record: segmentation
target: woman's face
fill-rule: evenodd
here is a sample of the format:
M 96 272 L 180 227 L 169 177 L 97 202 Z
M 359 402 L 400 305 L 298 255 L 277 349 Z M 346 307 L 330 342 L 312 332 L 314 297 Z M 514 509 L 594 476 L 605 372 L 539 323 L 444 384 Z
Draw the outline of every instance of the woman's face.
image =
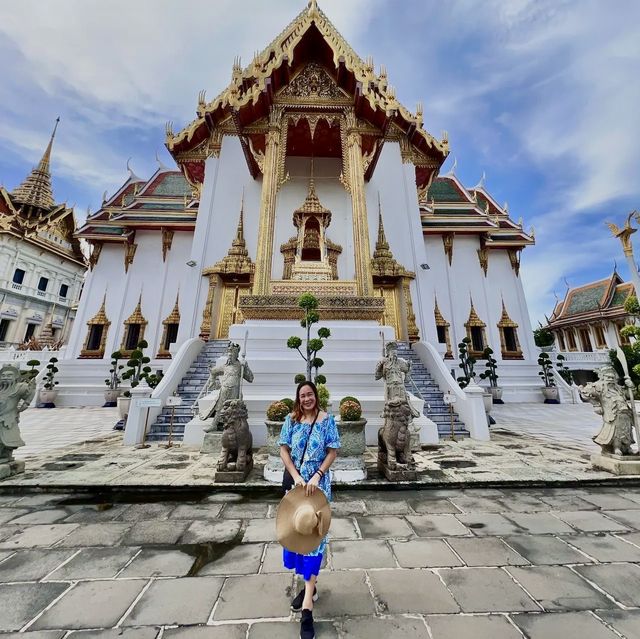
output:
M 316 407 L 316 399 L 313 390 L 310 386 L 303 386 L 299 392 L 299 402 L 301 407 L 303 411 L 308 412 L 313 411 Z

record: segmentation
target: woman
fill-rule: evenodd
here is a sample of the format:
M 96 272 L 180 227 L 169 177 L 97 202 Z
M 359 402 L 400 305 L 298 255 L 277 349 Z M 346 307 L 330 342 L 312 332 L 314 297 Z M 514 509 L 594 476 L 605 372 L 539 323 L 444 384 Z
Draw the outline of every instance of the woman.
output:
M 294 485 L 304 485 L 308 496 L 321 489 L 328 501 L 331 501 L 331 489 L 330 468 L 337 456 L 337 450 L 340 446 L 339 434 L 333 416 L 320 410 L 317 387 L 311 382 L 305 381 L 298 385 L 293 411 L 287 416 L 282 429 L 279 443 L 281 459 L 294 480 Z M 301 630 L 301 639 L 313 639 L 314 635 L 312 611 L 314 602 L 318 599 L 316 584 L 327 543 L 326 536 L 317 549 L 306 555 L 302 555 L 283 549 L 283 562 L 286 569 L 293 569 L 304 578 L 305 587 L 292 601 L 291 608 L 295 611 L 302 611 Z

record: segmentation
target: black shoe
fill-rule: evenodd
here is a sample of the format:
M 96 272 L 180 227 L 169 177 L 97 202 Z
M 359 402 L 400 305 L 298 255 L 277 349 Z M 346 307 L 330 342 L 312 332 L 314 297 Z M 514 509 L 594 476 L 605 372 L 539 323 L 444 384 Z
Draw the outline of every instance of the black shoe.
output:
M 313 621 L 313 615 L 311 610 L 305 609 L 302 612 L 301 622 L 300 639 L 315 639 L 315 633 Z
M 305 591 L 304 587 L 298 594 L 291 602 L 291 610 L 295 612 L 301 611 L 304 599 Z M 314 587 L 314 593 L 312 599 L 314 603 L 318 600 L 318 596 L 316 587 Z

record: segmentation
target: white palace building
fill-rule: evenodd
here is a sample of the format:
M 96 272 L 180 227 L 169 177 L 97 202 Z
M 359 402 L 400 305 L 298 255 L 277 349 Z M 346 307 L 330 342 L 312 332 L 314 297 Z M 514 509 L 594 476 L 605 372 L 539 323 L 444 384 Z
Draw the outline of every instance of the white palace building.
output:
M 153 395 L 162 399 L 188 385 L 189 372 L 207 342 L 232 339 L 244 344 L 256 380 L 244 387 L 252 428 L 259 429 L 268 402 L 294 393 L 293 376 L 305 368 L 298 354 L 285 346 L 289 334 L 302 334 L 297 297 L 308 290 L 319 298 L 321 323 L 333 331 L 322 353 L 331 396 L 358 395 L 372 424 L 379 423 L 383 383 L 374 381 L 375 361 L 380 357 L 382 337 L 406 343 L 440 389 L 457 394 L 456 412 L 473 437 L 489 436 L 474 411 L 473 389 L 462 392 L 450 374 L 457 371 L 457 343 L 469 336 L 476 357 L 488 346 L 494 350 L 505 401 L 542 401 L 531 327 L 519 269 L 521 251 L 535 240 L 486 189 L 483 180 L 474 187 L 464 186 L 453 172 L 438 176 L 449 150 L 446 132 L 439 140 L 424 128 L 421 105 L 412 112 L 399 103 L 383 67 L 376 71 L 372 61 L 361 59 L 339 33 L 313 0 L 245 69 L 235 62 L 229 86 L 210 102 L 200 94 L 194 120 L 177 133 L 168 124 L 165 143 L 178 168 L 161 167 L 148 180 L 132 174 L 76 234 L 91 245 L 90 266 L 61 371 L 59 405 L 100 405 L 111 352 L 130 352 L 141 338 L 147 341 L 152 368 L 166 373 Z

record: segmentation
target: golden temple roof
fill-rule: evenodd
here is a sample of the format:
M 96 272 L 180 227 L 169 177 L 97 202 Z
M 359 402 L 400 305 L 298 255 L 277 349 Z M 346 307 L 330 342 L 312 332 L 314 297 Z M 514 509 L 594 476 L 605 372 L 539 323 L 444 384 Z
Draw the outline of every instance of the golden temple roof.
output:
M 311 178 L 309 184 L 308 193 L 302 206 L 295 211 L 297 213 L 324 214 L 330 213 L 329 209 L 325 208 L 320 201 L 315 190 L 315 183 L 313 178 Z
M 53 208 L 55 204 L 51 185 L 50 162 L 52 146 L 60 118 L 58 117 L 55 124 L 50 140 L 40 161 L 23 182 L 12 192 L 12 196 L 15 201 L 21 204 L 47 210 Z

